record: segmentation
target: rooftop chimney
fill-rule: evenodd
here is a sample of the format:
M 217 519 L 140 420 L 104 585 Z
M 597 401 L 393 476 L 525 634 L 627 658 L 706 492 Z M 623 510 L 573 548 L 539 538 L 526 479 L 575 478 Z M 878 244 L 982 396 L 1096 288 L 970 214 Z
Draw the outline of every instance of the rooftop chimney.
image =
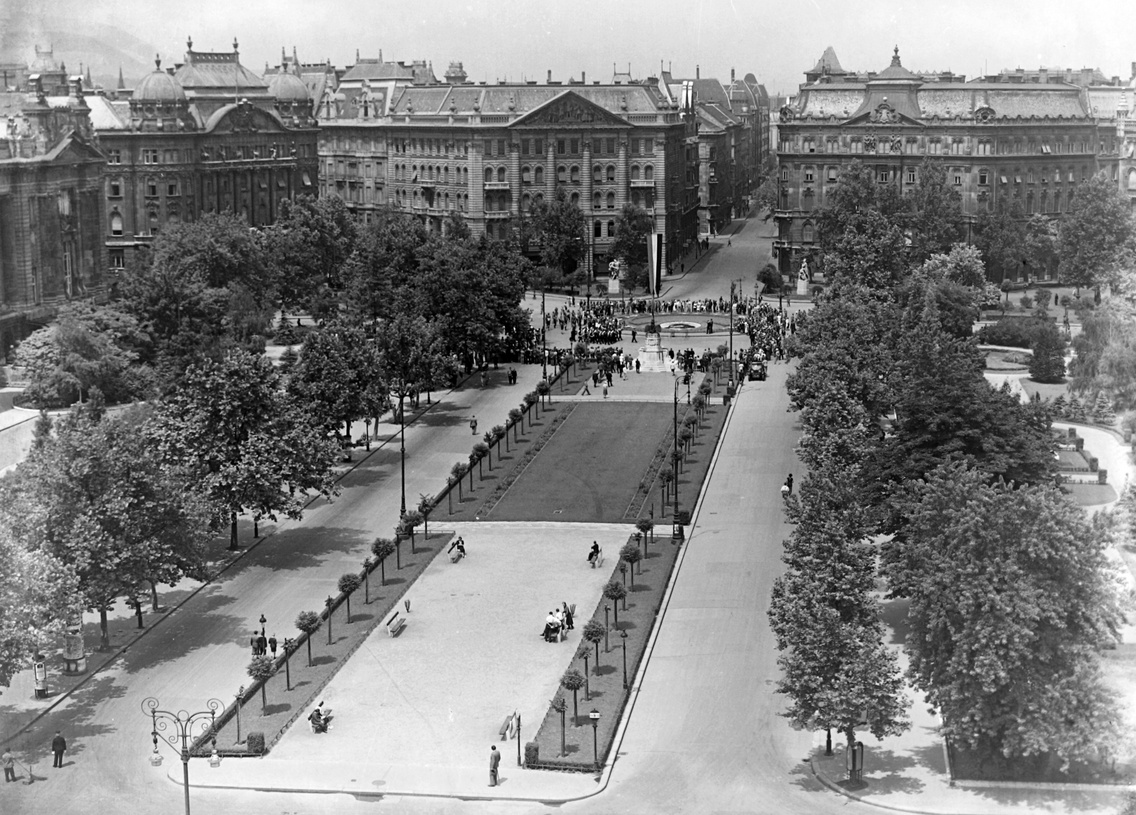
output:
M 586 72 L 582 70 L 581 73 L 581 84 L 586 84 Z
M 552 73 L 551 69 L 548 69 L 547 74 L 547 83 L 551 85 L 552 79 Z
M 732 84 L 735 80 L 735 69 L 731 68 L 730 74 L 731 82 Z
M 696 64 L 696 79 L 700 79 L 700 66 Z

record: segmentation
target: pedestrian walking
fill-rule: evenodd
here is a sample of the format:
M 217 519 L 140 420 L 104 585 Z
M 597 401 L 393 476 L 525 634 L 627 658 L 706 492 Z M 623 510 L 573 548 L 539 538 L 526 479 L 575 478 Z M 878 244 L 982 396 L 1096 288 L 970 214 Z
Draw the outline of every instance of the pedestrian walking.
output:
M 500 762 L 501 754 L 497 750 L 496 745 L 491 746 L 489 771 L 490 779 L 489 786 L 497 786 L 499 782 L 498 770 Z
M 5 780 L 7 782 L 12 782 L 17 781 L 14 767 L 15 761 L 14 757 L 9 748 L 6 748 L 0 758 L 0 765 L 3 765 Z
M 638 358 L 636 358 L 634 363 L 636 375 L 640 373 L 640 362 Z
M 259 634 L 254 630 L 250 639 L 250 643 L 251 655 L 255 657 L 259 655 Z
M 793 486 L 793 477 L 792 473 L 789 473 L 785 481 L 785 485 L 787 488 L 787 492 L 790 496 L 792 494 Z
M 60 731 L 56 731 L 55 737 L 52 739 L 51 747 L 54 757 L 53 768 L 59 768 L 63 767 L 63 761 L 67 746 L 66 741 Z
M 268 646 L 267 638 L 262 634 L 257 637 L 257 647 L 259 656 L 264 656 L 267 654 Z
M 471 429 L 472 435 L 477 435 L 477 421 L 476 416 L 472 416 L 469 425 Z
M 608 384 L 605 383 L 603 386 L 603 397 L 605 400 L 608 396 Z
M 278 644 L 277 638 L 274 635 L 268 639 L 268 645 L 272 653 L 272 657 L 275 659 L 277 654 Z

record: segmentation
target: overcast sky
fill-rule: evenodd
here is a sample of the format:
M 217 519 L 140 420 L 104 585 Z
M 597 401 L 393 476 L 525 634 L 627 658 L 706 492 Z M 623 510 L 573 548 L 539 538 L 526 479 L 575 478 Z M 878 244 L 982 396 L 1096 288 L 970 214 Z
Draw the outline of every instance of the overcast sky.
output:
M 196 50 L 230 50 L 234 36 L 239 40 L 243 64 L 259 73 L 267 61 L 276 65 L 282 45 L 308 63 L 329 58 L 337 67 L 353 63 L 356 54 L 393 60 L 429 59 L 440 78 L 451 60 L 461 60 L 472 81 L 543 79 L 550 68 L 556 80 L 586 72 L 588 79 L 610 80 L 613 63 L 639 77 L 657 74 L 661 63 L 679 76 L 713 76 L 728 82 L 731 67 L 741 76 L 752 71 L 770 92 L 793 92 L 827 45 L 832 45 L 847 70 L 881 70 L 889 64 L 893 46 L 898 44 L 904 65 L 916 71 L 951 70 L 971 76 L 1005 67 L 1098 67 L 1108 76 L 1130 77 L 1136 53 L 1129 3 L 1124 0 L 1030 0 L 968 0 L 904 2 L 897 0 L 653 0 L 544 0 L 271 0 L 100 0 L 0 0 L 7 12 L 34 24 L 79 26 L 88 21 L 118 26 L 161 51 L 167 62 L 181 61 L 187 35 L 192 35 Z

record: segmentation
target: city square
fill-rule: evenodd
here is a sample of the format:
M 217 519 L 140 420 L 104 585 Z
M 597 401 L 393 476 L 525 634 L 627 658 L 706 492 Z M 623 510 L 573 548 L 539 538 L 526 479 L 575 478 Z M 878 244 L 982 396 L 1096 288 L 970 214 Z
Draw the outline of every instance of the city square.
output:
M 985 60 L 1025 61 L 1012 44 L 975 43 L 963 67 L 925 35 L 938 11 L 894 42 L 804 38 L 767 56 L 739 42 L 743 25 L 700 11 L 741 69 L 686 43 L 673 64 L 636 45 L 601 75 L 593 59 L 625 34 L 549 49 L 546 67 L 508 49 L 501 31 L 450 55 L 455 17 L 432 9 L 434 44 L 409 20 L 379 48 L 280 20 L 222 35 L 203 11 L 150 20 L 153 46 L 85 11 L 91 42 L 76 46 L 56 12 L 39 5 L 0 16 L 12 33 L 0 43 L 0 555 L 1 812 L 405 812 L 728 812 L 1133 813 L 1136 507 L 1133 499 L 1136 77 L 1113 76 L 1114 39 L 1057 67 L 988 70 Z M 468 22 L 505 16 L 470 6 Z

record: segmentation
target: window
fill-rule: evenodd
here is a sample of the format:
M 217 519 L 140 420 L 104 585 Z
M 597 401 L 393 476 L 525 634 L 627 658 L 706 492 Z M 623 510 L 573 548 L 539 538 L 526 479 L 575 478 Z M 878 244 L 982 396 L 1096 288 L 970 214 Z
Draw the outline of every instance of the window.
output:
M 607 138 L 606 141 L 606 153 L 610 155 L 614 155 L 617 153 L 616 140 L 615 138 Z
M 814 167 L 806 167 L 804 170 L 804 175 L 803 180 L 810 183 L 814 181 Z
M 981 186 L 985 186 L 989 184 L 989 174 L 987 170 L 980 170 L 978 176 L 978 184 Z
M 644 166 L 644 179 L 649 181 L 653 180 L 653 165 L 648 164 Z
M 110 231 L 112 236 L 121 236 L 123 233 L 123 217 L 119 212 L 115 211 L 111 213 L 110 220 Z
M 531 169 L 528 165 L 524 165 L 521 170 L 522 183 L 527 184 L 531 182 Z
M 606 209 L 615 209 L 615 195 L 613 192 L 609 192 L 606 197 Z
M 108 197 L 117 198 L 122 196 L 122 178 L 113 178 L 109 180 L 108 187 Z
M 152 148 L 143 148 L 142 151 L 143 164 L 156 164 L 160 163 L 160 155 L 159 150 Z
M 556 145 L 556 151 L 558 155 L 562 155 L 566 154 L 567 148 L 566 139 L 558 139 Z
M 880 183 L 886 183 L 890 181 L 890 170 L 886 167 L 879 167 L 877 170 L 877 181 Z
M 146 182 L 146 195 L 150 197 L 158 197 L 158 187 L 157 180 L 153 178 L 148 178 Z
M 497 142 L 497 156 L 506 156 L 506 141 L 500 138 Z
M 158 230 L 158 215 L 156 210 L 150 210 L 148 217 L 148 228 L 151 235 L 157 234 Z M 245 214 L 247 220 L 247 211 Z
M 492 155 L 493 149 L 493 144 L 492 140 L 485 140 L 483 146 L 483 152 L 484 156 L 488 157 Z
M 593 227 L 593 235 L 596 239 L 602 237 L 602 221 L 595 221 Z
M 538 138 L 539 139 L 534 139 L 534 155 L 542 155 L 544 152 L 543 140 Z
M 963 173 L 959 171 L 955 171 L 953 175 L 953 181 L 955 186 L 963 186 Z
M 570 195 L 569 202 L 573 207 L 579 207 L 580 198 L 579 194 L 574 192 Z
M 167 183 L 167 196 L 177 196 L 180 194 L 179 189 L 179 185 L 176 180 L 172 180 Z
M 616 232 L 616 226 L 615 221 L 607 221 L 607 233 L 608 237 L 614 237 Z
M 614 182 L 616 179 L 616 169 L 615 165 L 607 165 L 606 170 L 606 180 L 609 182 Z
M 630 177 L 632 181 L 638 181 L 640 178 L 640 169 L 639 165 L 632 165 L 630 169 Z
M 593 194 L 593 200 L 592 204 L 594 209 L 600 209 L 602 205 L 602 194 L 598 191 Z
M 827 182 L 831 183 L 835 183 L 837 180 L 837 169 L 834 165 L 827 168 Z
M 781 167 L 781 182 L 789 182 L 789 167 Z
M 640 142 L 638 138 L 630 138 L 631 153 L 634 155 L 638 155 L 640 152 Z
M 544 168 L 540 166 L 537 166 L 534 171 L 534 184 L 540 185 L 544 183 Z
M 579 155 L 579 139 L 575 138 L 571 138 L 569 144 L 569 153 L 573 155 Z
M 579 165 L 573 165 L 570 169 L 570 178 L 571 182 L 575 183 L 579 183 L 581 179 L 581 171 Z
M 523 193 L 521 200 L 521 206 L 522 212 L 527 212 L 530 210 L 532 201 L 531 195 L 528 193 Z
M 603 175 L 603 170 L 602 166 L 597 164 L 593 168 L 593 182 L 601 182 Z
M 504 166 L 498 168 L 497 173 L 497 182 L 506 182 L 506 171 Z
M 492 182 L 494 176 L 492 167 L 486 167 L 484 171 L 484 182 L 488 183 Z
M 560 183 L 564 183 L 567 179 L 567 167 L 564 165 L 559 165 L 557 168 L 557 181 Z
M 812 224 L 808 223 L 803 225 L 802 234 L 802 241 L 806 243 L 812 243 L 814 240 L 814 228 Z
M 107 149 L 108 164 L 121 164 L 121 150 L 117 149 Z
M 912 184 L 916 183 L 916 171 L 913 169 L 908 169 L 906 172 L 906 176 L 905 180 L 907 184 Z
M 109 260 L 110 268 L 115 269 L 122 269 L 125 267 L 124 260 L 124 253 L 122 249 L 111 249 L 109 252 Z

